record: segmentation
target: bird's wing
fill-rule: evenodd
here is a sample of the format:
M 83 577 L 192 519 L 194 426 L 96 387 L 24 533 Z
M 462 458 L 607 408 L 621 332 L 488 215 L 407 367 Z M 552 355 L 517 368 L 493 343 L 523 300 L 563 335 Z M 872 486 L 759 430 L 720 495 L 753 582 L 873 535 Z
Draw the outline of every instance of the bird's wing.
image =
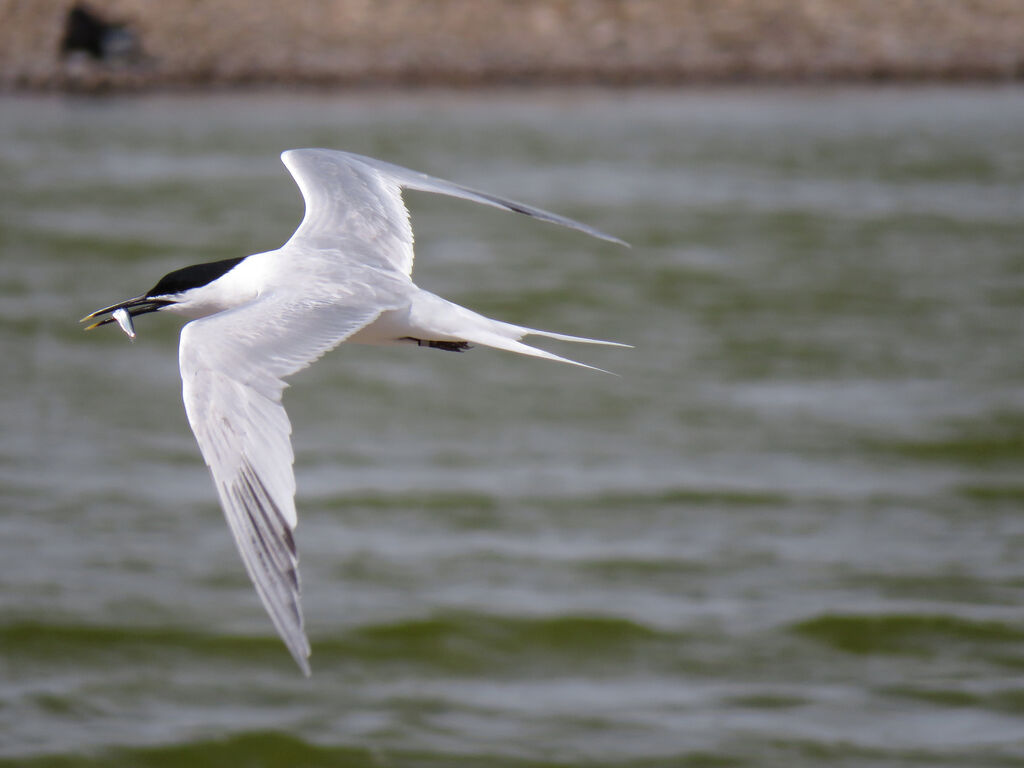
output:
M 297 523 L 294 499 L 295 488 L 289 419 L 281 403 L 285 377 L 304 368 L 378 316 L 383 306 L 357 298 L 341 304 L 335 300 L 270 296 L 190 323 L 182 329 L 179 353 L 185 410 L 205 461 L 210 468 L 223 510 L 246 568 L 278 632 L 304 673 L 309 676 L 309 645 L 303 629 L 297 552 L 292 533 Z
M 437 193 L 465 199 L 575 229 L 598 238 L 626 245 L 623 241 L 582 223 L 537 208 L 465 187 L 393 164 L 352 153 L 325 149 L 295 149 L 282 152 L 282 160 L 298 185 L 306 204 L 305 216 L 291 241 L 306 241 L 318 247 L 330 247 L 368 264 L 388 265 L 409 276 L 413 263 L 413 236 L 406 208 L 401 197 L 402 188 Z

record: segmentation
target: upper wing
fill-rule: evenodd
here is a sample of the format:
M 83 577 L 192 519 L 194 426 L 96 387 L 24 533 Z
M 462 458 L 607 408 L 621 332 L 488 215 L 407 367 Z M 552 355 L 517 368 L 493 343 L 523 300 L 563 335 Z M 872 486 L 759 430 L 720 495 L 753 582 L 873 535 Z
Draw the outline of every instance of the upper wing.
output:
M 306 204 L 305 216 L 291 240 L 304 239 L 331 245 L 368 263 L 386 263 L 407 275 L 411 273 L 413 261 L 413 234 L 401 195 L 402 188 L 438 193 L 465 199 L 572 228 L 596 237 L 625 245 L 623 241 L 574 220 L 520 203 L 465 187 L 393 164 L 352 153 L 325 149 L 296 149 L 282 152 L 282 160 L 298 185 Z
M 305 674 L 310 675 L 308 641 L 303 630 L 297 552 L 292 534 L 297 522 L 294 501 L 295 488 L 289 419 L 280 401 L 285 377 L 305 367 L 376 317 L 383 307 L 353 300 L 343 307 L 330 300 L 286 300 L 270 295 L 249 304 L 188 323 L 182 330 L 179 353 L 185 410 L 206 463 L 210 469 L 227 520 L 247 570 L 282 639 Z

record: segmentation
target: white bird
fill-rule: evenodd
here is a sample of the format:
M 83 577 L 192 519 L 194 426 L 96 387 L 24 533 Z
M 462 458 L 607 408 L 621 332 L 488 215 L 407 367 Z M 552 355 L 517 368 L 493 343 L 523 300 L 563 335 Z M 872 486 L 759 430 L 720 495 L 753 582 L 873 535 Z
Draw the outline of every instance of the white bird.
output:
M 413 234 L 400 191 L 404 188 L 450 195 L 570 227 L 611 242 L 626 243 L 573 220 L 368 157 L 325 149 L 296 149 L 281 154 L 307 205 L 301 224 L 285 245 L 274 251 L 186 267 L 168 274 L 145 294 L 93 312 L 81 321 L 107 316 L 86 329 L 116 321 L 130 338 L 136 337 L 131 318 L 150 312 L 167 312 L 193 319 L 180 332 L 179 358 L 185 412 L 216 487 L 220 502 L 248 573 L 277 630 L 304 674 L 308 676 L 310 648 L 304 629 L 294 530 L 297 524 L 290 421 L 281 403 L 285 380 L 343 342 L 413 344 L 458 352 L 478 344 L 577 365 L 584 365 L 522 343 L 520 338 L 531 333 L 559 340 L 622 346 L 626 345 L 537 330 L 490 319 L 417 287 L 412 281 Z

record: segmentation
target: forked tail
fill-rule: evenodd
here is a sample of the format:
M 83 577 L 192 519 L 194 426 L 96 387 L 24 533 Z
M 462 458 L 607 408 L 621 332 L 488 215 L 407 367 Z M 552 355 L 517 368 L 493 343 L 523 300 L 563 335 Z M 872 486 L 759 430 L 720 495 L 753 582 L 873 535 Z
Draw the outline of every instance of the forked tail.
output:
M 421 291 L 417 296 L 410 313 L 410 318 L 417 327 L 416 332 L 424 338 L 467 342 L 569 364 L 608 373 L 602 369 L 573 360 L 524 343 L 520 340 L 526 335 L 538 335 L 562 341 L 622 347 L 631 347 L 626 344 L 558 333 L 521 326 L 491 319 L 425 291 Z

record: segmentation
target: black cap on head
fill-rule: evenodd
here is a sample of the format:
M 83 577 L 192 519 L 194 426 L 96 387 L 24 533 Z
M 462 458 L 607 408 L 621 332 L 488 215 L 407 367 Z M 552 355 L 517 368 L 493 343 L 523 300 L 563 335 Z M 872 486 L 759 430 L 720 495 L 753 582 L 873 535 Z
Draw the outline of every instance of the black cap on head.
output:
M 144 295 L 148 298 L 176 294 L 206 285 L 221 277 L 243 261 L 245 257 L 241 257 L 189 266 L 172 272 L 166 275 L 151 289 Z

